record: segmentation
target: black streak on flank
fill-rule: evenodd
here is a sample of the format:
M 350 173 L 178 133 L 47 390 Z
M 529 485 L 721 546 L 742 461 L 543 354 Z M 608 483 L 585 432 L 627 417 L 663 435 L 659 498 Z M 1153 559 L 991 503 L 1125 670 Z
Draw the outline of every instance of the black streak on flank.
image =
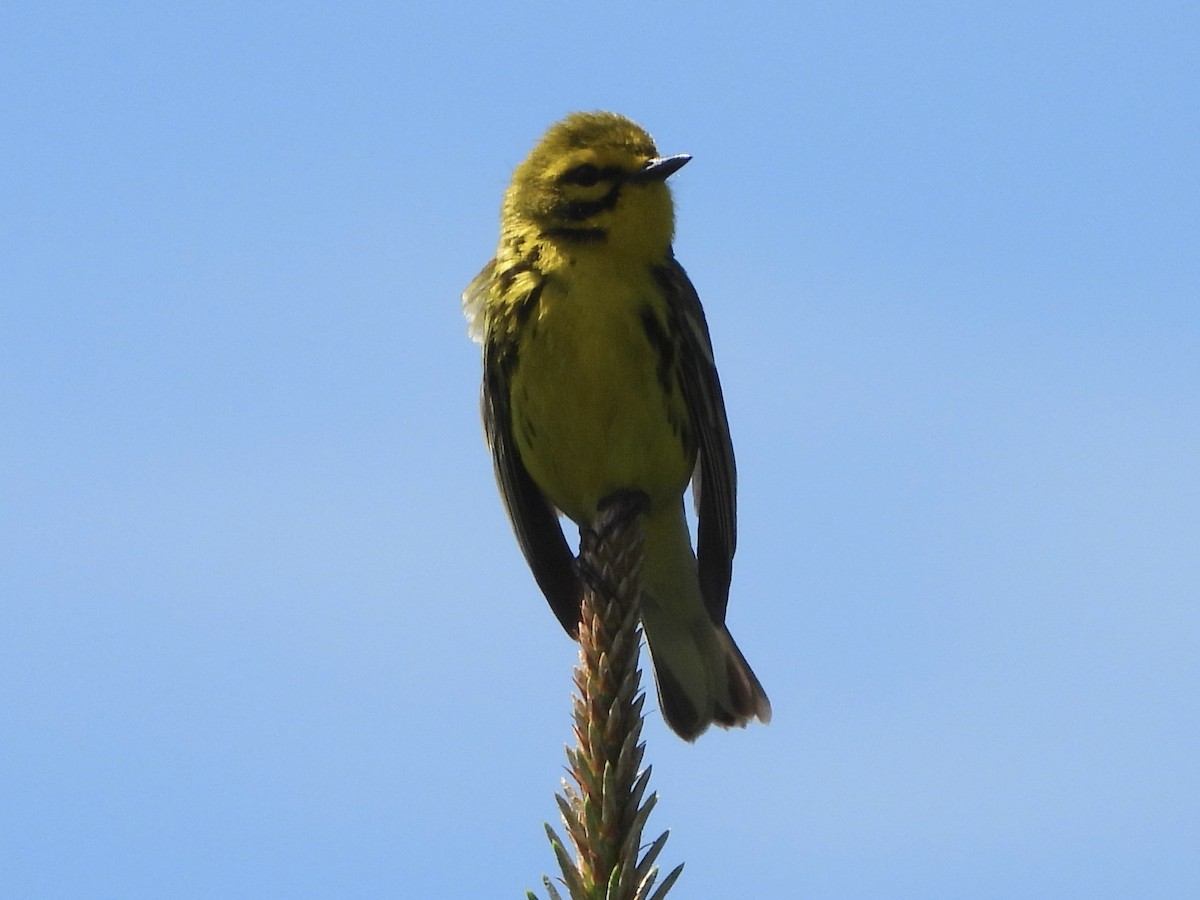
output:
M 539 281 L 526 296 L 520 300 L 516 307 L 516 318 L 518 327 L 524 327 L 529 320 L 534 310 L 538 305 L 540 300 L 540 296 L 545 286 L 545 281 Z
M 644 306 L 639 315 L 646 335 L 658 358 L 656 370 L 657 378 L 665 394 L 669 396 L 673 390 L 672 372 L 675 364 L 675 346 L 650 306 Z
M 541 273 L 537 265 L 540 259 L 540 248 L 534 246 L 528 254 L 521 255 L 520 250 L 524 243 L 524 239 L 519 239 L 512 244 L 517 256 L 517 260 L 496 274 L 496 282 L 502 294 L 507 294 L 518 276 L 528 272 Z
M 662 295 L 669 299 L 677 296 L 681 292 L 669 267 L 665 265 L 655 265 L 651 267 L 651 274 Z
M 537 431 L 531 420 L 526 417 L 520 417 L 520 427 L 526 443 L 531 445 L 536 443 Z

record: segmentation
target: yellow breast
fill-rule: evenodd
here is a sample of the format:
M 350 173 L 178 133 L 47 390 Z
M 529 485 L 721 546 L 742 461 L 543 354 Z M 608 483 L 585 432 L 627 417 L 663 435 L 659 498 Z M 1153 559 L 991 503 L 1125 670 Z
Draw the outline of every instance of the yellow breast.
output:
M 599 502 L 619 489 L 639 489 L 649 496 L 653 505 L 678 503 L 694 467 L 695 450 L 685 404 L 680 391 L 670 348 L 663 347 L 666 329 L 661 298 L 647 269 L 643 278 L 631 277 L 616 260 L 600 259 L 547 281 L 532 319 L 522 331 L 510 387 L 512 425 L 523 462 L 537 484 L 557 507 L 577 522 L 590 521 Z

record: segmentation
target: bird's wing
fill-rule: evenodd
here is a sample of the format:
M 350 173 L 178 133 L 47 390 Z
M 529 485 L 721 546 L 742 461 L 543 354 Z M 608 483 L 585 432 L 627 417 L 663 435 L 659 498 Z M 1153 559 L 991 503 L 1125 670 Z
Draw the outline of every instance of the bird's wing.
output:
M 582 587 L 575 569 L 574 558 L 561 529 L 557 512 L 535 483 L 522 462 L 513 435 L 509 397 L 509 381 L 515 360 L 515 341 L 484 334 L 484 373 L 482 389 L 482 412 L 487 440 L 492 453 L 497 484 L 520 547 L 538 584 L 563 627 L 573 637 L 577 637 L 582 593 Z
M 680 364 L 682 388 L 697 438 L 698 454 L 692 485 L 698 520 L 697 553 L 701 589 L 710 618 L 717 624 L 724 623 L 736 544 L 736 468 L 726 412 L 707 324 L 697 292 L 680 264 L 672 257 L 668 263 L 655 269 L 655 277 L 667 300 L 673 319 L 673 330 L 681 340 Z

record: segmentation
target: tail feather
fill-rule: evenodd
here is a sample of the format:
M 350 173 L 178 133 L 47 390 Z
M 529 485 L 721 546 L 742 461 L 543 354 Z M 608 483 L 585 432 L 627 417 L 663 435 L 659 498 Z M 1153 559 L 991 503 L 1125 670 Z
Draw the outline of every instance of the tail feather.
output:
M 694 742 L 713 722 L 722 728 L 744 727 L 754 720 L 769 723 L 772 714 L 770 702 L 763 688 L 726 628 L 709 624 L 709 634 L 692 643 L 690 652 L 678 653 L 677 641 L 670 641 L 671 651 L 663 653 L 663 643 L 655 640 L 653 629 L 647 629 L 647 642 L 653 664 L 661 712 L 669 727 L 683 739 Z
M 763 688 L 727 629 L 722 626 L 717 633 L 725 647 L 724 663 L 726 668 L 726 677 L 728 706 L 722 703 L 722 697 L 718 696 L 714 713 L 714 721 L 725 727 L 737 726 L 742 727 L 755 718 L 765 724 L 770 723 L 772 712 L 770 702 Z
M 696 563 L 681 508 L 678 516 L 647 519 L 643 581 L 642 618 L 657 685 L 660 708 L 668 726 L 684 740 L 693 741 L 714 722 L 721 727 L 745 727 L 751 720 L 770 722 L 771 708 L 767 695 L 724 624 L 712 622 L 702 599 Z

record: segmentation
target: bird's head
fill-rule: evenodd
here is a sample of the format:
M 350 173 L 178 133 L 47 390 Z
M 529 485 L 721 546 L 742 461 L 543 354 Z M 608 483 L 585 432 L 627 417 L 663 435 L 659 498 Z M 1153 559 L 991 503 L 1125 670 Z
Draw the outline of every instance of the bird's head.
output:
M 670 247 L 674 226 L 673 204 L 664 180 L 691 159 L 686 155 L 660 157 L 651 136 L 633 121 L 612 113 L 575 113 L 551 127 L 517 169 L 505 197 L 503 219 L 506 230 L 540 241 L 549 241 L 559 246 L 597 247 L 654 259 L 661 258 Z

